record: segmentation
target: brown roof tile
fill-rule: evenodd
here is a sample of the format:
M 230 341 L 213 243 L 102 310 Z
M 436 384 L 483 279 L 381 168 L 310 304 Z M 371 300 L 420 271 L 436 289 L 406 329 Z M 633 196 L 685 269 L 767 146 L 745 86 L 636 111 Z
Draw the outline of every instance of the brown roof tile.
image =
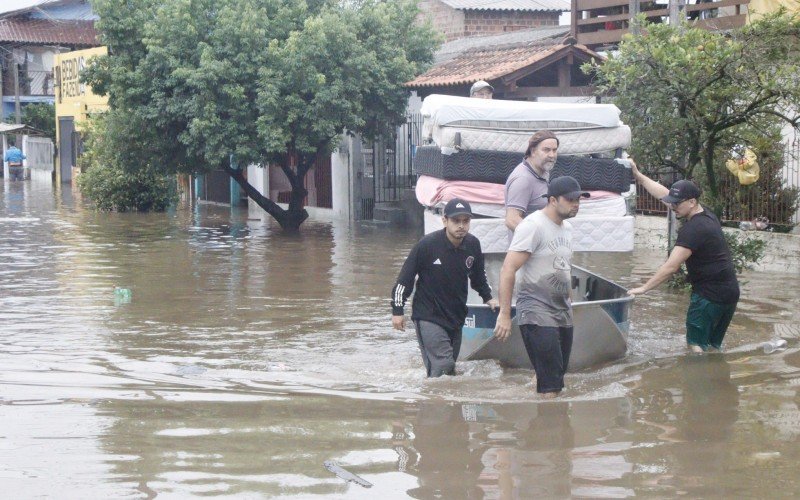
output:
M 406 83 L 407 87 L 414 88 L 436 86 L 445 86 L 467 84 L 480 80 L 492 80 L 503 76 L 530 65 L 565 47 L 564 44 L 526 46 L 511 48 L 494 48 L 487 50 L 473 50 L 465 52 L 446 62 L 434 66 L 425 73 Z
M 97 33 L 94 27 L 94 21 L 80 20 L 65 20 L 31 19 L 19 17 L 0 19 L 0 42 L 11 42 L 48 45 L 91 46 L 99 45 Z

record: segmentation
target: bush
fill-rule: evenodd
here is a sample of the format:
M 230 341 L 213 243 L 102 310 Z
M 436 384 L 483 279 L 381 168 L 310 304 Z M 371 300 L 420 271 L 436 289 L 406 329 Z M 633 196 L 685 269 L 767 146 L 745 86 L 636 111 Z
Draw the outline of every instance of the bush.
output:
M 177 196 L 175 182 L 173 178 L 159 173 L 146 170 L 130 173 L 116 167 L 99 164 L 89 168 L 78 177 L 78 186 L 81 191 L 93 204 L 98 210 L 123 212 L 130 211 L 164 211 L 173 203 Z
M 725 231 L 724 235 L 731 252 L 734 265 L 737 275 L 742 273 L 746 269 L 751 269 L 753 264 L 758 262 L 763 256 L 766 248 L 766 242 L 759 238 L 752 236 L 746 236 L 737 231 Z
M 77 180 L 79 188 L 84 196 L 90 200 L 97 209 L 109 211 L 164 211 L 177 200 L 177 190 L 174 176 L 165 174 L 154 166 L 147 164 L 135 167 L 123 167 L 115 150 L 111 138 L 120 129 L 115 126 L 113 111 L 108 114 L 92 118 L 83 135 L 84 145 L 84 153 L 78 161 L 82 172 Z

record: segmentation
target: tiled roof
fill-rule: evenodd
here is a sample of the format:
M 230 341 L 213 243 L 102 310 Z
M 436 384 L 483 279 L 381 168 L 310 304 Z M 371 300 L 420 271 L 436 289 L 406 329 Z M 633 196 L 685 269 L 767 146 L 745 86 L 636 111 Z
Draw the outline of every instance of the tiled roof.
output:
M 470 84 L 478 80 L 492 81 L 529 66 L 572 45 L 561 37 L 542 40 L 484 48 L 478 48 L 467 50 L 446 61 L 436 64 L 425 73 L 404 85 L 410 88 L 419 88 L 439 86 L 448 86 Z M 601 57 L 583 45 L 573 45 L 577 49 L 585 52 L 590 56 Z
M 570 0 L 442 0 L 442 2 L 451 7 L 458 10 L 502 10 L 525 11 L 567 11 L 571 9 L 571 4 Z
M 447 61 L 468 50 L 477 49 L 484 49 L 515 45 L 525 43 L 537 42 L 552 39 L 554 43 L 563 39 L 567 36 L 570 30 L 570 26 L 546 26 L 503 33 L 492 35 L 468 37 L 455 40 L 443 44 L 435 54 L 434 62 L 438 64 Z
M 519 47 L 512 49 L 497 49 L 470 51 L 462 54 L 444 63 L 436 65 L 405 85 L 410 88 L 467 84 L 480 80 L 493 80 L 532 64 L 563 47 L 561 44 L 532 47 Z
M 0 42 L 10 42 L 49 45 L 90 46 L 99 45 L 93 21 L 32 19 L 21 17 L 0 19 Z

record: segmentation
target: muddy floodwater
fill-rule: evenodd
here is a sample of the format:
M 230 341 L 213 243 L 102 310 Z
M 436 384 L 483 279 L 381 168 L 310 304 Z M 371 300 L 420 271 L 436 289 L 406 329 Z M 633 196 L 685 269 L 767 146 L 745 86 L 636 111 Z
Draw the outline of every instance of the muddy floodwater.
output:
M 299 234 L 285 234 L 270 220 L 250 220 L 246 211 L 214 206 L 182 208 L 162 214 L 98 214 L 86 208 L 68 188 L 53 194 L 51 186 L 17 182 L 0 185 L 0 486 L 14 498 L 182 498 L 194 496 L 244 498 L 463 498 L 790 497 L 800 495 L 800 339 L 800 276 L 747 272 L 740 304 L 720 355 L 687 355 L 682 326 L 688 296 L 663 287 L 634 302 L 628 355 L 622 361 L 567 375 L 567 389 L 557 402 L 539 402 L 525 370 L 506 370 L 493 361 L 459 362 L 457 376 L 427 381 L 413 333 L 391 330 L 389 297 L 394 278 L 418 234 L 382 225 L 306 222 Z M 639 249 L 631 254 L 578 254 L 574 262 L 629 287 L 639 284 L 664 260 L 663 252 Z M 345 481 L 324 467 L 327 460 L 372 484 L 371 488 Z M 785 348 L 767 354 L 761 344 L 782 335 L 789 342 Z

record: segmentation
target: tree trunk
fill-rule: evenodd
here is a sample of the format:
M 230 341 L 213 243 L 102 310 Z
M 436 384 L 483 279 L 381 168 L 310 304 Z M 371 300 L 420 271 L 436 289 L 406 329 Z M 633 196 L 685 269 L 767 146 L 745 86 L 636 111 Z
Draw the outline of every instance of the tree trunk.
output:
M 298 230 L 300 226 L 308 217 L 308 213 L 303 207 L 303 200 L 306 194 L 301 182 L 300 187 L 303 192 L 300 196 L 300 203 L 293 206 L 290 202 L 290 210 L 285 210 L 268 198 L 263 195 L 244 178 L 243 171 L 238 169 L 234 169 L 224 164 L 223 168 L 229 176 L 235 180 L 245 192 L 249 198 L 253 200 L 277 221 L 282 228 L 286 230 Z M 297 195 L 297 185 L 292 181 L 292 192 L 291 199 L 294 200 Z

